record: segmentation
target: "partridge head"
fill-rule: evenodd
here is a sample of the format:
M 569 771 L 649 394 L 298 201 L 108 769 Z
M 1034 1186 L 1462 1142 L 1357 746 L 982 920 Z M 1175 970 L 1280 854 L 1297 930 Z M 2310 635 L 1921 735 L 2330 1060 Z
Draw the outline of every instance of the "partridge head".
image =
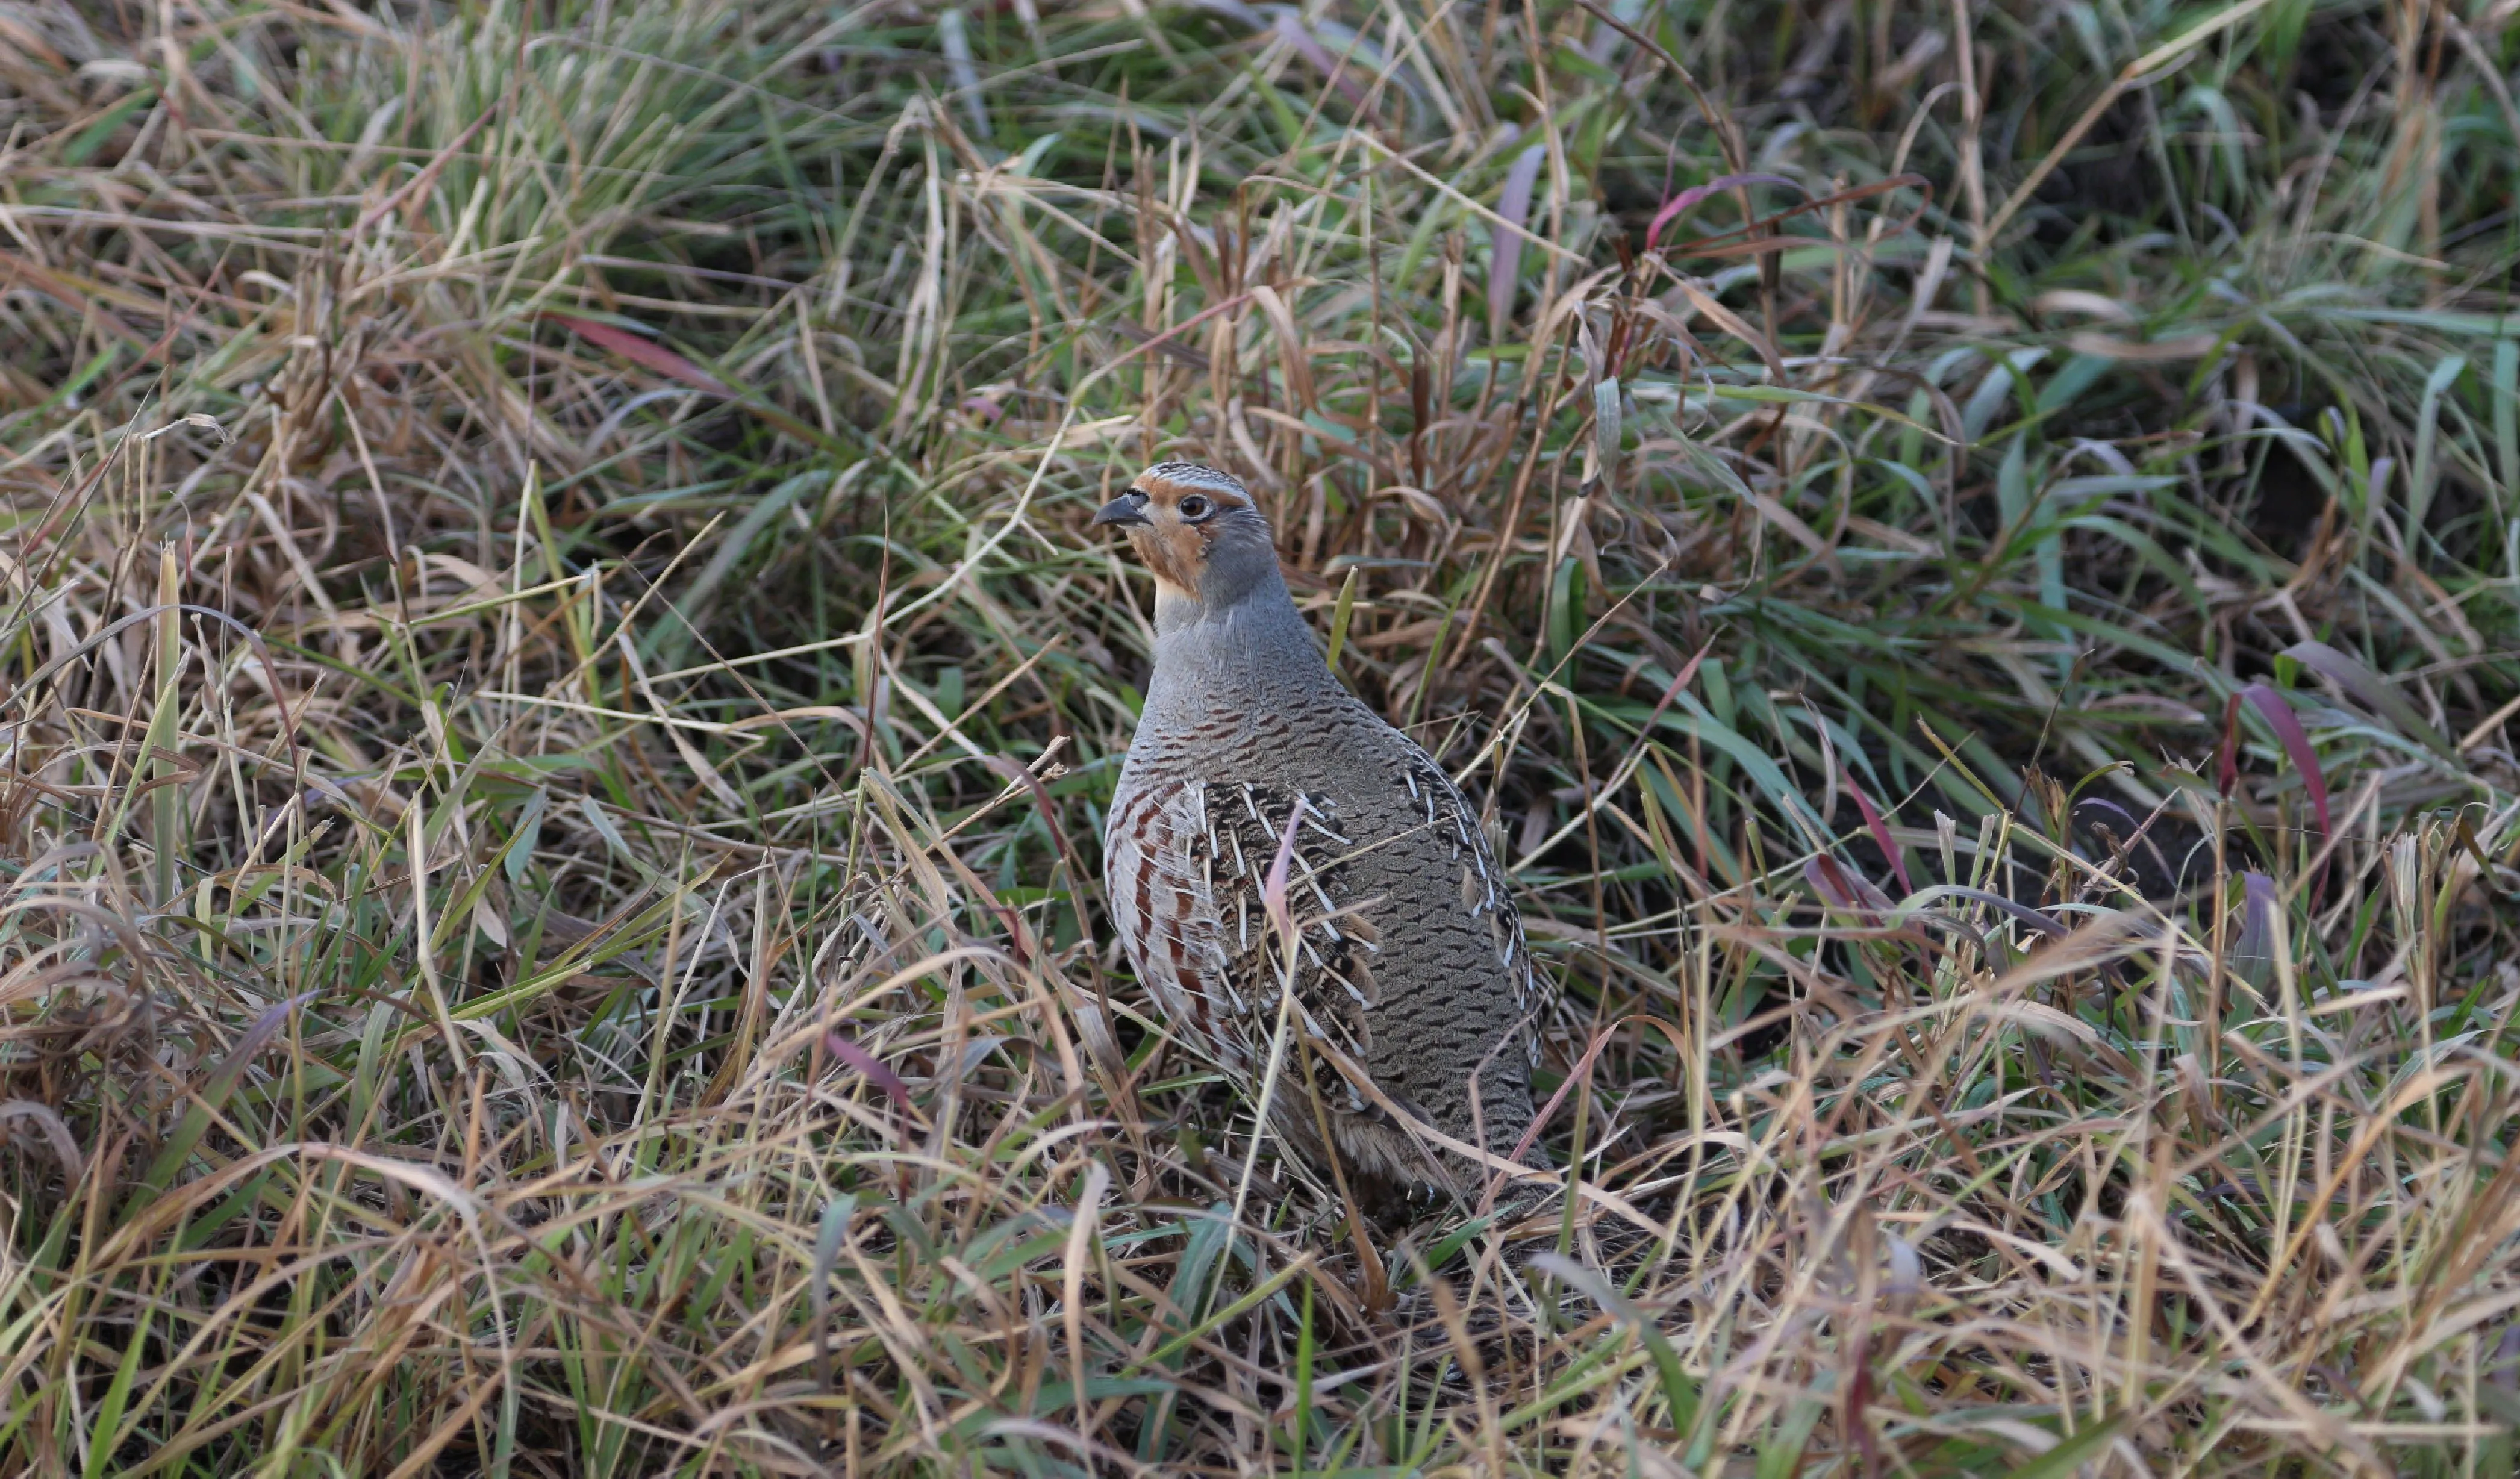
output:
M 1154 668 L 1106 823 L 1104 874 L 1112 919 L 1125 952 L 1178 1037 L 1253 1096 L 1267 1090 L 1267 1123 L 1298 1156 L 1386 1213 L 1428 1190 L 1474 1195 L 1517 1150 L 1530 1165 L 1531 1069 L 1548 1002 L 1506 884 L 1473 813 L 1442 767 L 1339 684 L 1285 588 L 1267 519 L 1240 481 L 1213 468 L 1170 461 L 1148 469 L 1093 519 L 1121 529 L 1157 589 Z M 1269 924 L 1265 878 L 1291 825 L 1294 839 L 1285 897 L 1298 935 L 1291 972 Z
M 1159 626 L 1170 616 L 1177 620 L 1231 607 L 1244 600 L 1285 596 L 1269 524 L 1239 481 L 1216 470 L 1190 463 L 1170 462 L 1155 465 L 1134 480 L 1127 491 L 1099 510 L 1093 523 L 1121 527 L 1138 559 L 1155 578 Z

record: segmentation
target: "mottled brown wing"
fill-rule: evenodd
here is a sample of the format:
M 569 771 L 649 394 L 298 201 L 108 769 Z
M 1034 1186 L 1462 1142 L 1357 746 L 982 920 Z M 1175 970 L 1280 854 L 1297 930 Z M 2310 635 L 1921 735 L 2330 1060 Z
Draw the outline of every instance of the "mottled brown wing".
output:
M 1111 816 L 1105 836 L 1105 890 L 1123 949 L 1161 1008 L 1192 1046 L 1246 1084 L 1264 1064 L 1277 1016 L 1282 970 L 1270 941 L 1264 884 L 1291 810 L 1303 812 L 1288 874 L 1288 902 L 1301 944 L 1295 982 L 1301 1028 L 1362 1059 L 1367 1044 L 1365 1013 L 1374 1001 L 1370 958 L 1375 934 L 1363 901 L 1346 898 L 1341 856 L 1348 846 L 1326 800 L 1260 785 L 1173 783 L 1137 790 Z
M 1229 964 L 1219 939 L 1215 894 L 1190 839 L 1204 832 L 1202 784 L 1177 781 L 1148 785 L 1125 797 L 1109 818 L 1105 839 L 1104 883 L 1114 925 L 1128 959 L 1167 1018 L 1189 1044 L 1234 1074 L 1247 1071 L 1248 1052 L 1238 1026 L 1245 1013 L 1240 1004 L 1220 1003 L 1220 994 L 1228 989 Z

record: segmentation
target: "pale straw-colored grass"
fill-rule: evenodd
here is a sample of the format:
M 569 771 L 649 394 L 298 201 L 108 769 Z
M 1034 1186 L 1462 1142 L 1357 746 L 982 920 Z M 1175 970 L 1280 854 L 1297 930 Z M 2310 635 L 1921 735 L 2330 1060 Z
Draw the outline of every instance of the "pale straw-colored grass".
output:
M 2513 8 L 1684 3 L 930 7 L 678 4 L 54 4 L 0 5 L 0 492 L 9 516 L 0 681 L 0 1473 L 178 1475 L 1396 1471 L 1749 1474 L 2507 1473 L 2520 1400 L 2515 928 L 2520 846 L 2520 333 L 2510 321 Z M 1146 669 L 1145 592 L 1083 519 L 1156 455 L 1212 458 L 1252 480 L 1343 677 L 1438 752 L 1479 802 L 1563 1000 L 1543 1079 L 1565 1190 L 1515 1242 L 1456 1207 L 1379 1234 L 1385 1297 L 1331 1191 L 1249 1140 L 1249 1106 L 1166 1035 L 1102 926 L 1099 826 Z

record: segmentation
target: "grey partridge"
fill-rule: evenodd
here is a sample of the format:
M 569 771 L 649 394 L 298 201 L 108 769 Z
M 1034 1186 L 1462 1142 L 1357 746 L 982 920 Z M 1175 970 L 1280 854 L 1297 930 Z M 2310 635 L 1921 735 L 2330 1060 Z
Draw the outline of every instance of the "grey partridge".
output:
M 1092 521 L 1121 527 L 1156 584 L 1153 673 L 1107 818 L 1103 881 L 1123 950 L 1176 1032 L 1249 1095 L 1260 1091 L 1275 1045 L 1282 1067 L 1269 1094 L 1270 1126 L 1313 1166 L 1339 1171 L 1377 1217 L 1430 1192 L 1466 1196 L 1493 1169 L 1436 1145 L 1423 1129 L 1510 1156 L 1534 1116 L 1529 1083 L 1547 1002 L 1515 909 L 1475 816 L 1442 766 L 1350 693 L 1331 672 L 1284 584 L 1268 522 L 1238 479 L 1209 467 L 1171 461 L 1150 468 Z M 1299 939 L 1291 1009 L 1282 1013 L 1283 946 L 1273 943 L 1264 886 L 1292 818 L 1297 817 L 1284 895 Z M 1302 1041 L 1277 1043 L 1282 1019 Z

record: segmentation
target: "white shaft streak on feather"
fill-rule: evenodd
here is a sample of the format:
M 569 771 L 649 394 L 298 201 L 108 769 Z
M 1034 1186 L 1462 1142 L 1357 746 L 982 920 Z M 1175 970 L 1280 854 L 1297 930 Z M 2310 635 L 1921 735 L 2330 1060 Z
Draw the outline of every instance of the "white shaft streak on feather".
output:
M 1254 1055 L 1255 1003 L 1236 983 L 1237 962 L 1257 959 L 1267 929 L 1254 930 L 1264 879 L 1252 866 L 1238 826 L 1221 825 L 1204 783 L 1188 783 L 1151 790 L 1110 818 L 1106 841 L 1107 885 L 1125 947 L 1167 1014 L 1197 1026 L 1223 1067 L 1245 1071 Z M 1328 885 L 1332 870 L 1357 851 L 1321 799 L 1297 793 L 1289 815 L 1297 843 L 1309 833 L 1344 850 L 1327 860 L 1296 846 L 1288 860 L 1288 893 L 1301 886 L 1321 912 L 1293 921 L 1300 993 L 1335 980 L 1359 1009 L 1371 1009 L 1372 998 L 1334 964 L 1330 947 L 1374 944 L 1340 929 L 1335 920 L 1356 911 L 1341 908 Z M 1258 787 L 1238 784 L 1243 815 L 1258 828 L 1284 837 L 1288 827 L 1270 818 Z M 1314 1009 L 1299 1003 L 1305 1033 L 1320 1038 L 1326 1030 Z M 1336 1037 L 1363 1051 L 1344 1023 L 1333 1022 Z M 1136 908 L 1142 881 L 1148 908 Z M 1225 904 L 1230 895 L 1232 924 L 1227 926 Z
M 1541 988 L 1535 977 L 1518 917 L 1510 913 L 1508 901 L 1493 875 L 1469 827 L 1469 809 L 1456 784 L 1437 768 L 1424 778 L 1418 776 L 1414 764 L 1405 771 L 1412 794 L 1423 802 L 1430 830 L 1438 826 L 1436 795 L 1444 797 L 1444 819 L 1451 823 L 1449 841 L 1458 862 L 1465 853 L 1482 888 L 1482 897 L 1476 905 L 1463 901 L 1470 918 L 1487 919 L 1494 956 L 1508 974 L 1517 1013 L 1531 1014 Z M 1528 1037 L 1532 1061 L 1538 1061 L 1539 1036 L 1535 1032 Z
M 1200 784 L 1188 784 L 1149 790 L 1129 811 L 1112 813 L 1106 837 L 1106 890 L 1126 949 L 1168 1016 L 1199 1028 L 1220 1064 L 1238 1072 L 1248 1062 L 1247 1042 L 1239 1021 L 1244 1009 L 1228 976 L 1228 958 L 1217 936 L 1213 865 L 1215 853 Z M 1136 905 L 1139 887 L 1144 886 L 1148 906 L 1143 914 Z M 1210 845 L 1202 850 L 1191 844 L 1203 835 Z

